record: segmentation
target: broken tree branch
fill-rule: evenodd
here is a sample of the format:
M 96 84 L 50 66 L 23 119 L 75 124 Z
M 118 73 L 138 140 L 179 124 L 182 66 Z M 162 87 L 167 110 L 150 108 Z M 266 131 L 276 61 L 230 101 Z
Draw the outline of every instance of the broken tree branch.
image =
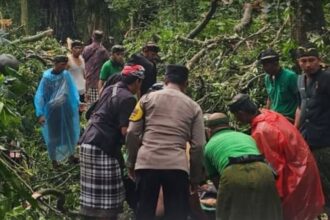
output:
M 222 41 L 224 39 L 222 39 L 218 37 L 211 39 L 210 39 L 203 41 L 192 39 L 186 38 L 181 36 L 177 36 L 176 39 L 184 43 L 190 44 L 198 46 L 203 46 L 213 43 Z
M 270 48 L 273 47 L 278 40 L 282 33 L 284 29 L 288 23 L 290 19 L 290 16 L 288 16 L 283 23 L 279 30 L 278 30 L 274 39 L 270 44 Z
M 208 50 L 215 48 L 218 44 L 217 42 L 210 44 L 205 47 L 202 49 L 197 53 L 187 62 L 186 66 L 189 70 L 192 69 L 192 68 L 201 58 Z
M 185 37 L 179 36 L 178 36 L 175 38 L 181 42 L 194 45 L 203 46 L 205 42 L 203 41 L 191 39 Z
M 53 29 L 49 29 L 47 30 L 42 32 L 35 35 L 26 37 L 12 41 L 10 44 L 24 43 L 29 42 L 33 42 L 38 40 L 44 37 L 51 36 L 53 33 Z
M 234 27 L 234 31 L 236 32 L 240 32 L 241 31 L 250 23 L 252 19 L 252 15 L 253 5 L 250 3 L 245 3 L 244 6 L 244 13 L 242 18 L 239 24 L 238 24 Z
M 270 25 L 267 25 L 265 26 L 256 32 L 241 40 L 235 45 L 232 51 L 232 53 L 235 53 L 236 51 L 239 47 L 239 46 L 248 40 L 267 31 L 269 30 Z
M 215 12 L 218 5 L 218 0 L 212 0 L 210 8 L 202 22 L 194 29 L 187 35 L 187 38 L 192 39 L 196 37 L 206 26 L 211 19 Z
M 256 76 L 255 76 L 247 82 L 246 82 L 244 86 L 243 85 L 239 85 L 240 89 L 241 87 L 240 91 L 243 93 L 246 93 L 248 89 L 250 89 L 251 86 L 254 81 L 260 78 L 265 76 L 266 74 L 267 73 L 264 73 L 260 74 Z M 241 84 L 241 83 L 242 82 L 238 83 Z
M 225 5 L 229 5 L 233 3 L 233 0 L 222 0 L 222 1 Z

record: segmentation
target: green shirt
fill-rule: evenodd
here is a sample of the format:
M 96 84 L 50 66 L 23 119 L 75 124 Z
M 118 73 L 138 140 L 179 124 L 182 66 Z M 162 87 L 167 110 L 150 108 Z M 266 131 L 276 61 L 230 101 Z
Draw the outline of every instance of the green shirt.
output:
M 261 155 L 257 147 L 256 143 L 252 137 L 243 133 L 234 131 L 230 129 L 224 129 L 226 130 L 221 130 L 214 134 L 209 141 L 205 147 L 204 150 L 205 166 L 208 173 L 209 177 L 213 177 L 217 175 L 217 174 L 221 174 L 224 169 L 229 163 L 229 157 L 238 157 L 246 155 Z
M 99 75 L 100 80 L 105 81 L 109 78 L 108 77 L 112 75 L 121 71 L 123 67 L 122 66 L 117 64 L 117 66 L 111 59 L 107 61 L 103 64 L 103 65 L 100 72 L 100 77 Z
M 273 79 L 268 73 L 265 77 L 265 84 L 269 99 L 270 99 L 271 103 L 270 109 L 279 113 L 287 117 L 294 119 L 295 113 L 298 103 L 298 98 L 299 96 L 297 84 L 297 79 L 298 77 L 296 73 L 290 70 L 286 69 L 282 69 L 280 73 Z

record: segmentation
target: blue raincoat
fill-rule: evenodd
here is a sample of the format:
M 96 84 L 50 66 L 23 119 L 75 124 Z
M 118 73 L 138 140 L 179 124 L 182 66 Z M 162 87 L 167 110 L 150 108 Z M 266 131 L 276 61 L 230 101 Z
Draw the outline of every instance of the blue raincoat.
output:
M 36 111 L 36 117 L 45 116 L 46 121 L 42 127 L 42 132 L 47 148 L 50 159 L 58 161 L 65 159 L 74 153 L 76 145 L 78 141 L 80 129 L 79 120 L 79 94 L 74 82 L 67 70 L 62 71 L 60 74 L 52 74 L 52 69 L 49 69 L 44 72 L 35 96 L 34 102 Z

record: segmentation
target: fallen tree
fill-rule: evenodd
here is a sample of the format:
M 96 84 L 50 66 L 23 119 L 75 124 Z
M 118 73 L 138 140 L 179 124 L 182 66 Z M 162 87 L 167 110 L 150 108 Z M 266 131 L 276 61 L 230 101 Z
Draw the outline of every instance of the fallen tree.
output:
M 23 37 L 23 38 L 15 40 L 10 42 L 10 44 L 16 44 L 21 43 L 34 42 L 39 40 L 43 38 L 44 37 L 48 37 L 53 35 L 53 29 L 48 29 L 44 31 L 32 36 Z

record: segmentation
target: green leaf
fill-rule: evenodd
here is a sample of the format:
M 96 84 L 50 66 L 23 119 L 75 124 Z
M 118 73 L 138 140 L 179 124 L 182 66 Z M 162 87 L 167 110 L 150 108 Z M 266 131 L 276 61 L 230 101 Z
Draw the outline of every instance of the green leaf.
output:
M 4 103 L 2 102 L 0 102 L 0 114 L 2 112 L 4 105 Z
M 21 77 L 21 74 L 20 76 L 19 72 L 12 68 L 8 66 L 5 66 L 5 74 L 8 75 L 17 77 Z

